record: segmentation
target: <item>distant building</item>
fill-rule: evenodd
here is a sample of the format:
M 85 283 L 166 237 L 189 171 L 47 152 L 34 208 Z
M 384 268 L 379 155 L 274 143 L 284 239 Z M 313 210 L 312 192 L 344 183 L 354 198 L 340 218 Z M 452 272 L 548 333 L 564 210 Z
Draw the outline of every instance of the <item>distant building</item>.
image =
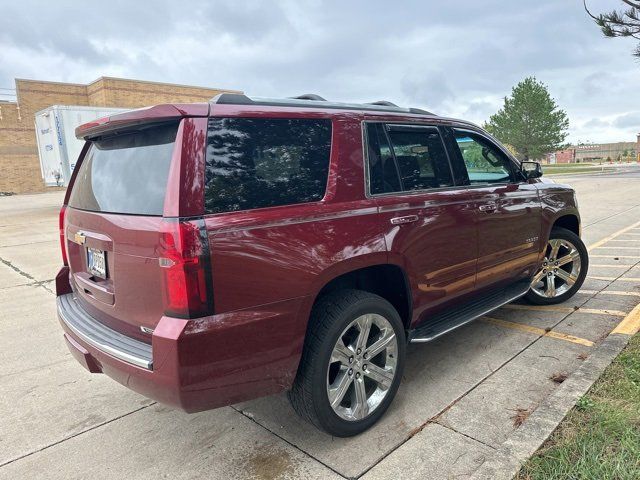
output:
M 15 79 L 15 101 L 0 101 L 0 192 L 26 193 L 42 191 L 46 188 L 42 179 L 37 150 L 35 131 L 35 113 L 53 105 L 86 106 L 137 108 L 162 103 L 178 103 L 203 102 L 222 92 L 239 92 L 234 90 L 200 87 L 106 77 L 102 77 L 88 84 L 75 84 L 34 80 Z
M 572 146 L 566 149 L 557 151 L 546 156 L 547 163 L 585 163 L 614 161 L 632 161 L 636 160 L 640 161 L 640 134 L 638 134 L 636 142 L 621 142 L 601 144 L 587 144 Z

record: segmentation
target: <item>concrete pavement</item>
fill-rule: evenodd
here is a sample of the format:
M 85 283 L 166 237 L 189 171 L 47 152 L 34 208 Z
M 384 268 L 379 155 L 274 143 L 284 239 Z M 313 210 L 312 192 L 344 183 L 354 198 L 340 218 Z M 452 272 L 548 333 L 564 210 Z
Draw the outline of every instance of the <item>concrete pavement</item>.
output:
M 518 424 L 552 396 L 560 386 L 549 377 L 575 372 L 640 299 L 640 226 L 618 233 L 640 221 L 640 201 L 636 194 L 640 175 L 635 172 L 565 178 L 578 192 L 586 244 L 594 245 L 589 276 L 581 292 L 559 309 L 505 308 L 430 344 L 409 346 L 406 372 L 398 396 L 379 425 L 352 439 L 331 438 L 295 417 L 283 394 L 195 415 L 174 411 L 143 398 L 101 375 L 91 375 L 78 366 L 66 350 L 57 321 L 51 283 L 60 265 L 56 217 L 62 193 L 0 198 L 0 407 L 0 478 L 201 478 L 398 478 L 465 478 L 489 461 L 518 430 Z

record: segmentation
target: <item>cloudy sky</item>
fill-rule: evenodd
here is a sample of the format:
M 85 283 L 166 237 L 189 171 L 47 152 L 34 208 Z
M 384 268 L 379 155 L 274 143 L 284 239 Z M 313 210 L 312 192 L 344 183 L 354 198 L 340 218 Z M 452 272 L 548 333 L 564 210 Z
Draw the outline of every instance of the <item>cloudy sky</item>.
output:
M 569 141 L 632 141 L 640 130 L 640 62 L 631 55 L 635 43 L 627 39 L 605 39 L 583 10 L 581 0 L 540 0 L 532 2 L 505 0 L 412 1 L 242 1 L 216 2 L 166 1 L 52 2 L 0 0 L 0 87 L 13 88 L 14 77 L 87 83 L 103 75 L 235 89 L 259 96 L 288 96 L 311 92 L 335 101 L 371 101 L 385 99 L 406 106 L 423 107 L 443 115 L 462 117 L 480 123 L 497 110 L 515 83 L 531 74 L 547 84 L 553 97 L 568 113 L 571 124 Z M 587 0 L 594 12 L 623 7 L 621 0 Z

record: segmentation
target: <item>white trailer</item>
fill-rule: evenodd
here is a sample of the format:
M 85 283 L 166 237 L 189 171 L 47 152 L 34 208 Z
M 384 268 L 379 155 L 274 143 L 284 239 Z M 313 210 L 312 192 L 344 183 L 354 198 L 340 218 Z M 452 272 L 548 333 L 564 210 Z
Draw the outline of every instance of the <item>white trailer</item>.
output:
M 56 105 L 40 111 L 35 114 L 35 120 L 36 136 L 42 176 L 46 186 L 67 186 L 84 142 L 75 138 L 75 129 L 80 125 L 96 119 L 124 111 L 129 109 L 99 107 L 77 106 L 62 106 Z

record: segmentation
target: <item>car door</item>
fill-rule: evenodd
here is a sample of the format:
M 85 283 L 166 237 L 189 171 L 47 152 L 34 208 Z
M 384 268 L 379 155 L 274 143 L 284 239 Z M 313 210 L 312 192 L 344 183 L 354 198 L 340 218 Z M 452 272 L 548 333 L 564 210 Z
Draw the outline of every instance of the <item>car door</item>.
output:
M 478 241 L 478 257 L 476 287 L 480 289 L 502 282 L 508 282 L 531 277 L 540 259 L 541 243 L 541 205 L 536 187 L 528 182 L 521 176 L 517 163 L 496 143 L 488 136 L 477 130 L 468 128 L 453 128 L 446 131 L 445 136 L 452 151 L 450 155 L 455 167 L 463 169 L 467 176 L 468 190 L 477 209 Z
M 477 257 L 477 234 L 475 222 L 475 206 L 469 203 L 469 192 L 458 190 L 445 147 L 438 128 L 434 126 L 367 123 L 366 128 L 366 144 L 368 172 L 368 195 L 376 200 L 379 210 L 379 217 L 391 260 L 402 265 L 407 273 L 413 294 L 414 325 L 426 316 L 474 289 Z

